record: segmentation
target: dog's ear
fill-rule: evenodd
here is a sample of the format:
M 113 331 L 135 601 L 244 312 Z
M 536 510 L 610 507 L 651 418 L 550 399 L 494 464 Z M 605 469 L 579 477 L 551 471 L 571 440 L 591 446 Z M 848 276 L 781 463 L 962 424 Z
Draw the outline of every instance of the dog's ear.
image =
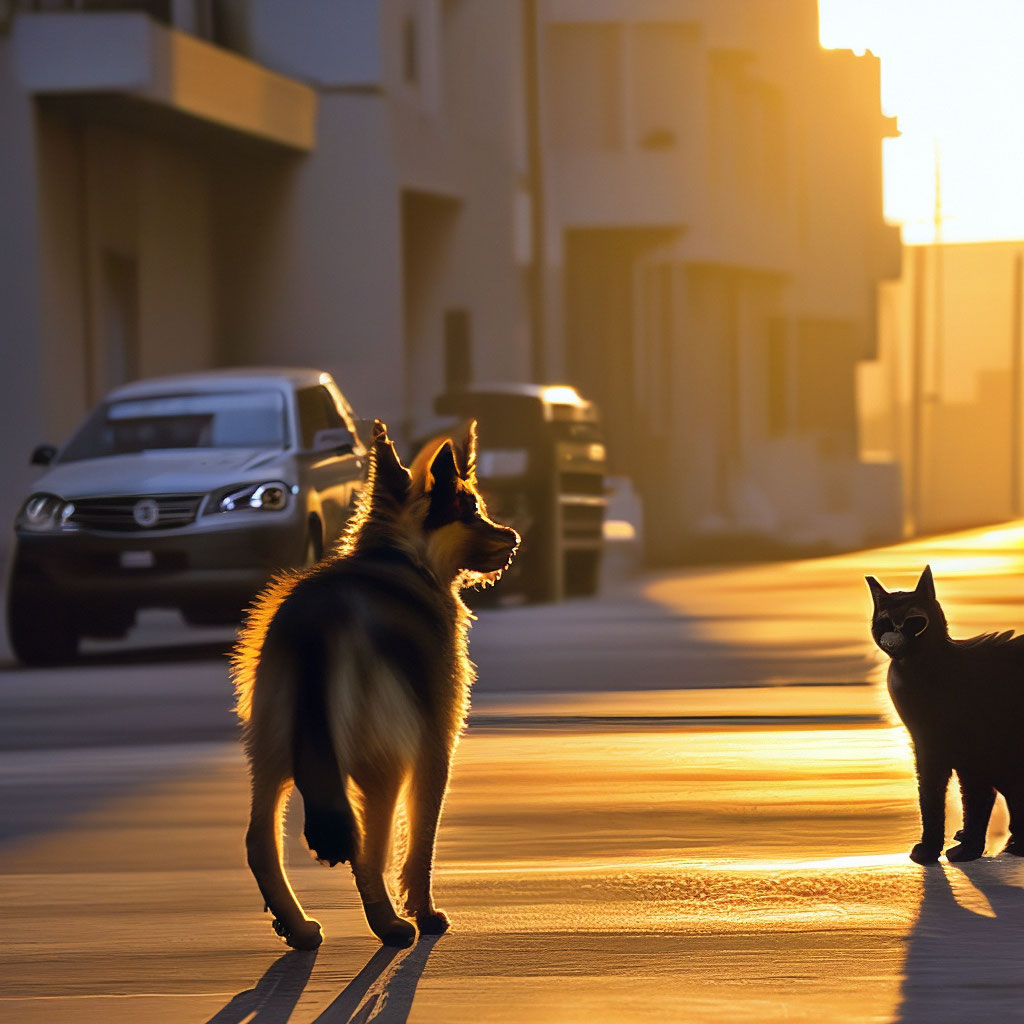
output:
M 393 443 L 388 437 L 386 425 L 378 419 L 374 421 L 372 454 L 375 469 L 374 488 L 385 493 L 398 502 L 404 501 L 408 492 L 411 477 L 409 472 L 402 464 Z
M 875 606 L 878 605 L 879 599 L 887 594 L 885 590 L 876 578 L 872 576 L 865 576 Z
M 432 495 L 432 504 L 442 501 L 454 500 L 460 473 L 453 442 L 445 440 L 431 456 L 425 482 L 425 490 Z
M 462 433 L 461 440 L 457 443 L 456 452 L 457 461 L 462 478 L 475 487 L 476 481 L 477 441 L 477 421 L 473 418 L 466 423 Z
M 918 582 L 914 592 L 918 596 L 927 599 L 934 600 L 936 596 L 933 577 L 930 565 L 926 565 Z

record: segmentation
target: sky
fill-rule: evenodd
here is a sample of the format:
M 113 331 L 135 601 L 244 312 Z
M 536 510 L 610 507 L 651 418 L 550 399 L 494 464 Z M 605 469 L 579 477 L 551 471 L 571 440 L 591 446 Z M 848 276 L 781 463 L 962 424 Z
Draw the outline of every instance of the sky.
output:
M 941 174 L 942 240 L 1024 239 L 1024 0 L 819 0 L 821 40 L 824 47 L 870 50 L 881 59 L 882 112 L 898 117 L 901 137 L 884 141 L 883 150 L 886 218 L 903 224 L 905 242 L 931 242 L 935 236 L 934 219 L 936 150 Z

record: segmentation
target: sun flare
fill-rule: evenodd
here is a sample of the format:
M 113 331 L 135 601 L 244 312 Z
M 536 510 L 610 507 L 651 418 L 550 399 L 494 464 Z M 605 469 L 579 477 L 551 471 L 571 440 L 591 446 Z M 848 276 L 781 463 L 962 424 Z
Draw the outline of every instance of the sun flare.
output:
M 883 151 L 886 218 L 903 223 L 905 241 L 974 241 L 1024 237 L 1024 206 L 1019 185 L 1024 169 L 1024 120 L 1020 116 L 1020 99 L 1024 92 L 1024 62 L 1020 57 L 1020 41 L 1024 36 L 1024 5 L 1017 0 L 978 0 L 968 5 L 959 0 L 819 0 L 821 42 L 824 47 L 871 51 L 881 59 L 881 93 L 884 114 L 898 117 L 900 137 L 884 140 Z M 936 204 L 936 167 L 940 186 Z M 936 206 L 941 210 L 936 231 Z

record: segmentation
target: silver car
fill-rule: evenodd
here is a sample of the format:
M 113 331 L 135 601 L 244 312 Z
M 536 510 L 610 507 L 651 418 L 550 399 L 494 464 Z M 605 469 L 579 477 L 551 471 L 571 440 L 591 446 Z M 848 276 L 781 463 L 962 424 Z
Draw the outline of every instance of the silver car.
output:
M 191 624 L 236 623 L 245 605 L 276 570 L 311 563 L 341 536 L 365 479 L 367 460 L 350 406 L 329 374 L 313 369 L 256 368 L 223 370 L 139 381 L 116 389 L 92 412 L 62 448 L 38 447 L 32 461 L 48 467 L 22 506 L 15 523 L 16 543 L 8 594 L 8 634 L 16 656 L 27 665 L 73 660 L 82 636 L 121 637 L 128 631 L 141 607 L 173 607 Z

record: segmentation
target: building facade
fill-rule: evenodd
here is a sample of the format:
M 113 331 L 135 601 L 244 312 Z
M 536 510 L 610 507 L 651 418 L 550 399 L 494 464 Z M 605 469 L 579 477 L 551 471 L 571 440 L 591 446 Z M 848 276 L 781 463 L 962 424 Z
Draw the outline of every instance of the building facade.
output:
M 880 289 L 879 358 L 861 367 L 860 408 L 864 457 L 878 461 L 895 460 L 902 468 L 907 534 L 935 533 L 1020 518 L 1024 512 L 1024 240 L 907 246 L 903 276 Z
M 899 229 L 882 220 L 881 140 L 896 129 L 880 112 L 878 60 L 820 48 L 816 0 L 545 0 L 543 10 L 542 81 L 550 335 L 563 342 L 550 364 L 600 403 L 608 419 L 614 468 L 633 477 L 644 499 L 647 551 L 655 563 L 768 547 L 845 547 L 893 537 L 899 532 L 898 473 L 894 466 L 860 461 L 854 384 L 857 364 L 876 353 L 876 287 L 900 271 Z
M 877 60 L 819 48 L 816 0 L 372 0 L 294 4 L 262 0 L 22 0 L 0 27 L 0 197 L 5 244 L 0 251 L 0 341 L 4 356 L 2 465 L 14 503 L 28 479 L 27 452 L 38 441 L 60 441 L 106 389 L 132 377 L 229 364 L 276 363 L 321 366 L 334 374 L 361 416 L 382 416 L 407 444 L 435 426 L 434 396 L 469 379 L 574 383 L 604 409 L 614 472 L 632 478 L 644 504 L 648 555 L 655 562 L 683 559 L 741 543 L 842 547 L 890 536 L 899 519 L 897 474 L 859 458 L 853 370 L 875 352 L 876 286 L 899 272 L 898 232 L 882 223 L 880 140 L 894 128 L 879 112 Z

